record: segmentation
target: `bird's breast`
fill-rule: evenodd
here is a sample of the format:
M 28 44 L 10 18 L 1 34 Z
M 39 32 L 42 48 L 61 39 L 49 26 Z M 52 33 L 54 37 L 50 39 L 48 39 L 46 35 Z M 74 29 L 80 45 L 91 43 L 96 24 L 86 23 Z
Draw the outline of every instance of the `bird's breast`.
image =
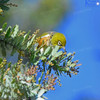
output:
M 40 47 L 42 44 L 48 46 L 50 43 L 50 36 L 46 37 L 45 36 L 41 38 L 40 39 L 38 42 Z

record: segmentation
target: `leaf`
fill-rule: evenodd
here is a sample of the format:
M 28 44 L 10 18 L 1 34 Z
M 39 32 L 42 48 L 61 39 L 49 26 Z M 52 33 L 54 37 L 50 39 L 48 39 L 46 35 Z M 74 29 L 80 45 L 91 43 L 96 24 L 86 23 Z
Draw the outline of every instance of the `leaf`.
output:
M 40 97 L 48 90 L 42 89 L 41 89 L 38 93 L 38 97 Z
M 36 95 L 37 95 L 37 91 L 38 92 L 40 88 L 38 87 L 35 88 L 35 89 L 30 92 L 32 92 Z
M 18 41 L 17 45 L 21 45 L 24 38 L 22 37 L 24 36 L 19 36 L 17 39 L 17 43 Z
M 15 38 L 13 42 L 13 45 L 17 46 L 19 48 L 21 48 L 23 46 L 21 45 L 24 38 L 22 37 L 24 36 L 19 36 Z M 21 46 L 21 47 L 20 47 L 20 46 Z
M 34 65 L 36 65 L 41 61 L 39 60 L 35 62 Z
M 73 63 L 69 66 L 71 67 L 75 67 L 76 65 L 76 63 Z
M 1 27 L 0 29 L 0 33 L 3 31 Z
M 49 63 L 57 58 L 53 56 L 49 62 Z
M 5 45 L 7 51 L 12 49 L 12 46 L 10 45 L 6 42 Z
M 1 0 L 0 3 L 6 3 L 10 0 Z
M 47 57 L 43 56 L 42 55 L 41 60 L 45 60 L 46 58 Z
M 67 56 L 68 57 L 72 55 L 72 53 L 68 53 Z
M 21 80 L 23 81 L 19 81 L 23 84 L 28 86 L 32 86 L 30 85 L 32 84 L 25 81 Z
M 4 23 L 2 27 L 2 31 L 3 30 L 7 27 L 7 23 Z
M 10 25 L 6 31 L 5 38 L 9 38 L 11 33 L 11 27 Z
M 20 37 L 16 37 L 16 39 L 15 37 L 12 43 L 15 47 L 16 46 L 18 45 L 18 38 Z
M 6 94 L 2 97 L 5 99 L 7 99 L 7 94 Z
M 68 66 L 70 66 L 72 62 L 71 61 L 70 59 L 67 63 Z
M 0 64 L 3 60 L 3 58 L 0 58 Z
M 13 38 L 15 38 L 18 33 L 19 29 L 19 26 L 17 25 L 15 25 L 14 29 L 12 30 L 14 30 L 11 36 Z
M 58 57 L 64 53 L 61 51 L 57 52 L 56 52 L 54 56 L 53 55 L 51 59 L 50 62 L 54 60 Z
M 25 50 L 26 48 L 26 44 L 23 45 L 22 43 L 20 48 L 22 49 L 20 50 Z
M 63 62 L 63 66 L 67 65 L 66 64 L 66 62 Z
M 35 100 L 46 100 L 40 97 Z
M 49 99 L 43 95 L 42 98 L 44 98 L 44 100 Z
M 57 52 L 54 56 L 54 57 L 58 57 L 62 55 L 63 53 L 64 52 L 61 51 Z
M 36 36 L 37 35 L 33 35 L 32 39 L 29 41 L 28 40 L 27 47 L 27 48 L 31 45 L 33 41 Z
M 14 48 L 13 47 L 11 54 L 12 57 L 16 52 L 16 49 Z
M 9 7 L 8 7 L 4 5 L 0 5 L 1 9 L 6 10 L 6 11 L 9 10 Z
M 6 57 L 6 53 L 5 44 L 3 43 L 1 43 L 1 51 L 2 49 L 1 53 L 2 51 L 2 56 L 5 57 Z
M 32 53 L 33 50 L 36 51 L 38 47 L 38 43 L 35 43 L 35 44 L 31 46 L 30 50 Z
M 41 75 L 38 79 L 40 85 L 40 83 L 43 77 L 44 72 L 43 71 Z
M 59 49 L 59 46 L 55 46 L 55 47 L 52 52 L 51 55 L 54 56 Z
M 32 80 L 32 77 L 26 77 L 26 79 L 27 81 Z
M 11 62 L 8 63 L 8 68 L 11 68 Z
M 31 31 L 28 32 L 28 33 L 24 35 L 23 44 L 24 42 L 25 41 L 28 39 L 29 35 L 29 34 Z
M 65 68 L 67 72 L 68 71 L 71 69 L 68 67 Z
M 44 52 L 44 55 L 46 55 L 51 49 L 50 45 L 49 48 L 48 46 Z

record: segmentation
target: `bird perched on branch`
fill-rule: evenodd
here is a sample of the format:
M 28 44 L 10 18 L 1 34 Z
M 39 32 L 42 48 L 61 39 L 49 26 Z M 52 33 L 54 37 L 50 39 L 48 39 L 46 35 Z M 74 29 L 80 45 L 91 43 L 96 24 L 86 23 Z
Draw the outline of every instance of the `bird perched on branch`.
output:
M 66 38 L 65 37 L 62 33 L 54 32 L 47 32 L 43 33 L 40 37 L 39 42 L 38 40 L 39 48 L 42 44 L 48 46 L 50 45 L 55 46 L 56 46 L 56 45 L 60 47 L 58 48 L 62 48 L 65 49 L 66 42 Z

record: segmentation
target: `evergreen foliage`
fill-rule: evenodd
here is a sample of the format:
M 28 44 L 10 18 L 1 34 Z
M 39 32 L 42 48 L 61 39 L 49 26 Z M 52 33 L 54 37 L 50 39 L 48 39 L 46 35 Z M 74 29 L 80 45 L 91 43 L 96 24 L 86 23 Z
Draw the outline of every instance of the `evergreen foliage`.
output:
M 17 7 L 17 5 L 12 3 L 7 3 L 11 0 L 0 0 L 0 14 L 1 16 L 3 12 L 9 10 L 9 6 L 10 7 L 12 6 Z
M 56 47 L 50 46 L 45 46 L 45 43 L 42 44 L 41 47 L 38 47 L 38 43 L 37 42 L 40 38 L 36 36 L 39 34 L 39 30 L 37 30 L 32 34 L 30 30 L 27 34 L 25 31 L 20 30 L 18 25 L 13 26 L 15 27 L 8 26 L 7 28 L 7 23 L 4 23 L 2 27 L 1 29 L 0 27 L 0 54 L 2 54 L 2 56 L 0 58 L 0 99 L 7 100 L 25 100 L 29 99 L 34 100 L 43 100 L 47 99 L 43 94 L 49 91 L 50 90 L 55 90 L 55 86 L 57 82 L 59 86 L 61 86 L 60 79 L 59 79 L 61 75 L 67 76 L 71 77 L 73 73 L 73 75 L 77 75 L 79 67 L 82 64 L 77 64 L 78 62 L 78 60 L 74 61 L 73 60 L 75 53 L 68 53 L 65 51 L 59 50 L 59 46 L 54 46 Z M 4 11 L 8 10 L 9 8 L 9 6 L 13 6 L 17 7 L 17 5 L 15 4 L 9 3 L 8 4 L 9 0 L 0 0 L 0 15 L 2 15 Z M 12 62 L 8 62 L 6 59 L 7 57 L 7 51 L 9 51 L 10 49 L 11 51 L 10 55 L 13 56 L 17 51 L 18 55 L 18 61 L 13 64 Z M 41 48 L 44 48 L 44 51 L 42 52 L 41 53 Z
M 38 45 L 37 40 L 40 39 L 36 37 L 39 32 L 39 30 L 37 30 L 32 34 L 30 36 L 30 31 L 27 33 L 24 31 L 19 30 L 19 26 L 17 25 L 16 25 L 13 27 L 9 26 L 7 29 L 7 23 L 5 23 L 0 30 L 0 46 L 1 50 L 0 51 L 3 57 L 4 56 L 6 59 L 6 51 L 10 48 L 12 47 L 11 57 L 12 56 L 17 52 L 19 53 L 18 59 L 20 60 L 14 64 L 13 64 L 5 59 L 0 58 L 0 92 L 1 98 L 10 99 L 22 98 L 25 99 L 29 97 L 36 99 L 41 98 L 44 100 L 45 97 L 42 95 L 46 92 L 50 90 L 55 90 L 54 85 L 55 87 L 56 82 L 58 82 L 60 86 L 61 85 L 60 83 L 59 76 L 62 75 L 68 75 L 71 77 L 72 74 L 77 75 L 79 66 L 81 65 L 76 63 L 78 63 L 78 60 L 74 61 L 72 61 L 73 57 L 74 57 L 75 53 L 67 53 L 60 50 L 58 46 L 55 47 L 51 46 L 44 46 L 44 42 L 43 45 L 40 47 L 38 47 Z M 27 58 L 26 64 L 23 63 L 21 58 Z M 45 48 L 43 52 L 39 52 L 41 48 Z M 42 74 L 38 77 L 37 76 L 38 74 Z

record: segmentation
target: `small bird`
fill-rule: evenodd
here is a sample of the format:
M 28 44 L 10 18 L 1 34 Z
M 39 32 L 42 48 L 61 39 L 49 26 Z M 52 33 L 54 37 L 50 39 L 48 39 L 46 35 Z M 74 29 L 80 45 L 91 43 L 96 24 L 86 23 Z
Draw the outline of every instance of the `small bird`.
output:
M 40 37 L 40 40 L 38 41 L 39 47 L 43 44 L 47 46 L 52 45 L 53 46 L 57 46 L 55 45 L 59 46 L 60 50 L 62 47 L 65 51 L 66 40 L 65 36 L 61 33 L 55 32 L 47 32 L 43 33 Z

